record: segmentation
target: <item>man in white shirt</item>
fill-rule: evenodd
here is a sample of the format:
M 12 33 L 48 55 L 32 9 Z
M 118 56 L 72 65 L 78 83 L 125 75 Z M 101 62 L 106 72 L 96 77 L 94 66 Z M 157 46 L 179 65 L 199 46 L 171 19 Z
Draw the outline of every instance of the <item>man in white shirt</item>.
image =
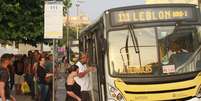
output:
M 76 82 L 81 86 L 81 89 L 82 101 L 91 101 L 91 95 L 90 91 L 92 90 L 92 85 L 91 85 L 89 73 L 95 71 L 96 71 L 95 67 L 88 67 L 86 64 L 88 63 L 89 59 L 87 55 L 88 54 L 83 54 L 85 53 L 81 54 L 80 55 L 79 61 L 75 64 L 79 67 L 79 75 L 78 73 L 79 78 L 76 78 Z

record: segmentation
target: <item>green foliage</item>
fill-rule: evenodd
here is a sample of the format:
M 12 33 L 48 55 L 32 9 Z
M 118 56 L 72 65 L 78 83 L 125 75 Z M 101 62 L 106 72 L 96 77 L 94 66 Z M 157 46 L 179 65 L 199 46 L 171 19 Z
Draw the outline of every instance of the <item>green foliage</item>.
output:
M 71 0 L 63 0 L 64 8 L 63 14 L 65 15 L 69 12 L 67 11 L 68 9 L 69 8 L 72 6 Z
M 26 43 L 34 45 L 37 43 L 42 41 L 43 39 L 40 37 L 42 36 L 44 23 L 43 24 L 44 10 L 44 2 L 40 0 L 1 0 L 0 5 L 0 13 L 1 11 L 0 18 L 0 39 L 14 41 L 21 43 Z
M 76 29 L 72 28 L 63 27 L 63 39 L 61 40 L 59 40 L 58 45 L 61 46 L 68 44 L 67 43 L 67 41 L 69 41 L 77 39 L 76 38 Z M 66 34 L 69 33 L 69 35 Z M 68 33 L 67 31 L 68 29 Z M 67 40 L 67 39 L 68 39 L 69 40 Z
M 49 41 L 43 39 L 44 27 L 44 0 L 0 0 L 0 39 L 3 40 L 15 41 L 18 43 L 25 43 L 33 45 L 35 45 L 42 42 L 46 43 Z M 64 11 L 71 6 L 70 0 L 64 0 Z

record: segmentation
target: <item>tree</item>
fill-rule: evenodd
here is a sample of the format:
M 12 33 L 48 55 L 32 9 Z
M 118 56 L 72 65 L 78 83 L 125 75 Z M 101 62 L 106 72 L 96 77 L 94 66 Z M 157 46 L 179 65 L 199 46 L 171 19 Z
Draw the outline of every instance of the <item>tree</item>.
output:
M 69 28 L 69 32 L 68 31 L 69 35 L 67 36 L 67 28 L 65 28 L 65 26 L 63 27 L 63 33 L 65 34 L 63 35 L 63 39 L 59 40 L 59 43 L 58 44 L 59 44 L 59 46 L 62 46 L 65 45 L 67 43 L 67 41 L 74 40 L 76 39 L 76 34 L 75 34 L 76 33 L 76 29 L 73 28 Z M 67 38 L 68 37 L 68 38 Z M 68 40 L 67 40 L 68 39 Z
M 68 10 L 72 5 L 71 0 L 65 0 L 63 1 L 64 7 L 64 12 L 63 10 L 64 14 L 63 12 L 64 16 L 67 15 L 68 11 Z
M 42 0 L 0 0 L 0 39 L 4 40 L 15 41 L 18 43 L 25 43 L 33 45 L 35 45 L 38 43 L 44 42 L 48 42 L 48 40 L 44 40 L 43 38 L 44 26 L 44 1 Z M 64 6 L 65 4 L 64 11 L 71 6 L 71 4 L 70 0 L 64 0 Z
M 0 38 L 4 40 L 7 40 L 14 41 L 22 43 L 26 43 L 34 45 L 37 43 L 42 41 L 42 38 L 39 38 L 40 37 L 42 36 L 44 23 L 43 24 L 44 14 L 43 16 L 44 10 L 44 2 L 40 0 L 1 0 L 0 3 L 0 13 L 1 11 L 0 18 Z M 39 41 L 38 38 L 40 39 Z

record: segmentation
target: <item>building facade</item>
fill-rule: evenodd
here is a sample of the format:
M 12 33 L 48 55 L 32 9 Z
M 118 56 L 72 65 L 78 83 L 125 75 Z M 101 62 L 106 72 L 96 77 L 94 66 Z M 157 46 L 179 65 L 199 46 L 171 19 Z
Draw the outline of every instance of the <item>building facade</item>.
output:
M 88 16 L 87 16 L 81 15 L 83 16 L 65 16 L 64 19 L 64 26 L 66 26 L 66 25 L 71 27 L 75 27 L 79 26 L 86 25 L 90 24 L 90 21 Z

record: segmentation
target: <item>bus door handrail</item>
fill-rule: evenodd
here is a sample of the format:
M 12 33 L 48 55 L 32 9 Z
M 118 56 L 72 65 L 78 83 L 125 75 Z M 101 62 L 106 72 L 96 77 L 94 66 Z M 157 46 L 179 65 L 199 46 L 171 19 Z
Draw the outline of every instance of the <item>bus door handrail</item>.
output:
M 176 72 L 182 73 L 185 72 L 194 71 L 197 67 L 196 66 L 197 60 L 198 62 L 201 58 L 201 46 L 199 46 L 199 47 L 194 53 L 186 62 L 186 63 L 183 64 L 176 69 Z

